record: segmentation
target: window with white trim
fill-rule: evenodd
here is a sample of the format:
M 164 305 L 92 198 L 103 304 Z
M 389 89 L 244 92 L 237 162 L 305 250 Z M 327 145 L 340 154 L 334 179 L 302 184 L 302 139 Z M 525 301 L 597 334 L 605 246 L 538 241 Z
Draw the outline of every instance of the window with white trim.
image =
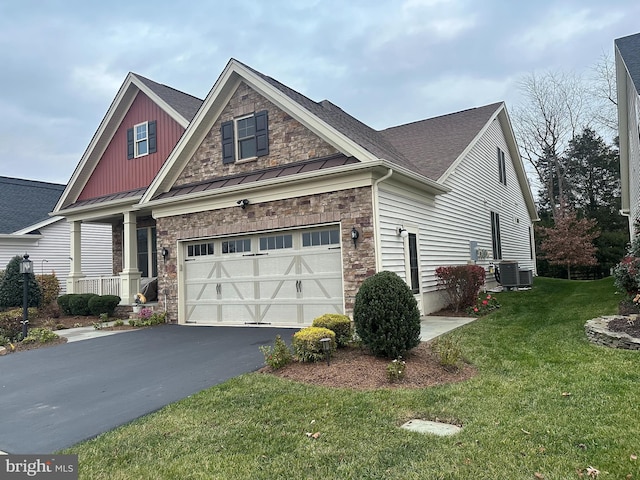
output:
M 224 122 L 221 125 L 222 155 L 223 164 L 229 164 L 238 160 L 249 159 L 269 155 L 268 125 L 268 112 L 265 110 Z
M 135 125 L 127 130 L 127 158 L 130 159 L 136 158 L 156 153 L 157 149 L 157 139 L 156 134 L 157 122 L 155 121 L 146 121 Z
M 502 259 L 501 243 L 500 228 L 500 223 L 499 214 L 495 212 L 491 212 L 491 225 L 492 239 L 493 259 L 496 260 Z
M 506 171 L 506 167 L 505 152 L 498 147 L 497 149 L 498 159 L 499 180 L 502 184 L 506 186 L 507 184 Z
M 134 157 L 138 157 L 149 154 L 148 143 L 148 122 L 143 123 L 134 126 L 134 151 L 135 149 Z
M 419 256 L 418 254 L 417 237 L 416 233 L 408 233 L 409 261 L 410 286 L 412 293 L 416 294 L 420 292 L 419 281 L 419 264 L 418 260 Z

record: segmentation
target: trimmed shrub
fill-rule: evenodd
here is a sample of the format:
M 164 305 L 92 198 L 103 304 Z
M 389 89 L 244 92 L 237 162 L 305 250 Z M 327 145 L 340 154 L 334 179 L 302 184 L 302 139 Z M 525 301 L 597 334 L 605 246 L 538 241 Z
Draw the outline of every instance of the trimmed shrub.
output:
M 114 316 L 115 309 L 122 299 L 118 296 L 112 295 L 103 295 L 101 296 L 94 296 L 88 300 L 88 307 L 92 315 L 99 316 L 102 314 L 106 314 L 108 316 Z
M 64 315 L 71 315 L 71 311 L 70 306 L 69 304 L 70 300 L 74 294 L 64 294 L 66 295 L 62 295 L 57 298 L 57 303 L 60 309 Z
M 368 278 L 364 281 L 356 295 L 353 315 L 356 331 L 362 342 L 374 355 L 393 359 L 398 358 L 420 343 L 420 313 L 415 299 L 408 285 L 397 274 L 387 271 L 382 271 Z
M 293 335 L 292 345 L 296 358 L 301 362 L 314 362 L 325 359 L 325 355 L 322 342 L 320 340 L 324 338 L 331 338 L 330 346 L 331 345 L 330 353 L 336 349 L 336 336 L 334 332 L 326 328 L 316 327 L 307 327 L 300 330 Z
M 8 262 L 4 275 L 0 284 L 0 307 L 23 307 L 23 290 L 24 274 L 20 274 L 20 265 L 23 257 L 15 256 Z M 42 296 L 40 287 L 32 272 L 28 277 L 28 307 L 36 307 L 40 306 Z
M 69 309 L 72 315 L 85 316 L 89 316 L 91 312 L 88 304 L 90 299 L 98 296 L 95 294 L 71 294 L 71 298 L 69 300 Z
M 350 318 L 348 316 L 340 314 L 325 314 L 313 320 L 312 325 L 314 327 L 320 327 L 329 329 L 335 333 L 336 337 L 337 346 L 342 347 L 348 345 L 352 339 L 352 327 Z
M 466 308 L 474 306 L 480 290 L 484 283 L 485 279 L 485 271 L 483 267 L 476 265 L 460 265 L 456 266 L 438 267 L 435 272 L 438 279 L 438 285 L 444 293 L 450 307 L 458 312 Z
M 0 313 L 0 336 L 6 337 L 11 341 L 19 341 L 22 334 L 22 328 L 23 310 L 18 308 L 6 311 Z M 28 318 L 33 318 L 37 315 L 38 311 L 37 309 L 32 307 L 28 309 Z
M 292 362 L 293 357 L 290 349 L 279 334 L 275 338 L 274 346 L 260 346 L 259 349 L 263 354 L 265 358 L 265 364 L 275 370 L 282 368 Z

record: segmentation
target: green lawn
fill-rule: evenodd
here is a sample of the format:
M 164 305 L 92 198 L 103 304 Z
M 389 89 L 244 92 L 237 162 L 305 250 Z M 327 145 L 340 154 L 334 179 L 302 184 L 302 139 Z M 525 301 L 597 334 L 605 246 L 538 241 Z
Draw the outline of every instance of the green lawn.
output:
M 307 386 L 260 374 L 248 374 L 202 392 L 137 421 L 64 451 L 79 454 L 81 479 L 433 479 L 535 479 L 535 473 L 549 479 L 587 478 L 587 466 L 600 470 L 599 479 L 639 478 L 640 432 L 637 410 L 640 398 L 640 352 L 619 351 L 591 345 L 584 335 L 584 322 L 600 314 L 614 313 L 618 300 L 611 280 L 584 282 L 538 278 L 532 291 L 498 294 L 502 309 L 455 332 L 467 358 L 480 369 L 478 377 L 460 384 L 416 390 L 358 392 Z M 407 419 L 417 418 L 455 420 L 465 425 L 459 435 L 443 438 L 409 432 L 397 428 Z M 306 432 L 321 432 L 318 439 L 308 438 Z

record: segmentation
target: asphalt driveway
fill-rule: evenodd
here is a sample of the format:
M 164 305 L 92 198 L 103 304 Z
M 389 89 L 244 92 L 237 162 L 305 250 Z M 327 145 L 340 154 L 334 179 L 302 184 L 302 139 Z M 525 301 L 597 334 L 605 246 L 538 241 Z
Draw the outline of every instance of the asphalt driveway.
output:
M 288 340 L 295 330 L 263 327 L 200 327 L 164 325 L 129 332 L 8 355 L 0 358 L 0 451 L 18 454 L 40 454 L 51 453 L 100 434 L 237 375 L 256 370 L 265 363 L 258 346 L 272 343 L 277 334 Z

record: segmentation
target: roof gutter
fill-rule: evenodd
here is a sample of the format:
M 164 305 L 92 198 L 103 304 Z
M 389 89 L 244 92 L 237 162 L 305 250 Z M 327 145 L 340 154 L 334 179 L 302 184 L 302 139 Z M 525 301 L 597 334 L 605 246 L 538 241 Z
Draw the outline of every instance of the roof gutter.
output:
M 394 173 L 392 168 L 389 168 L 386 174 L 382 177 L 378 179 L 373 183 L 372 190 L 373 220 L 375 246 L 376 272 L 380 272 L 382 267 L 381 242 L 379 227 L 379 208 L 378 189 L 378 185 L 382 182 L 389 179 Z

